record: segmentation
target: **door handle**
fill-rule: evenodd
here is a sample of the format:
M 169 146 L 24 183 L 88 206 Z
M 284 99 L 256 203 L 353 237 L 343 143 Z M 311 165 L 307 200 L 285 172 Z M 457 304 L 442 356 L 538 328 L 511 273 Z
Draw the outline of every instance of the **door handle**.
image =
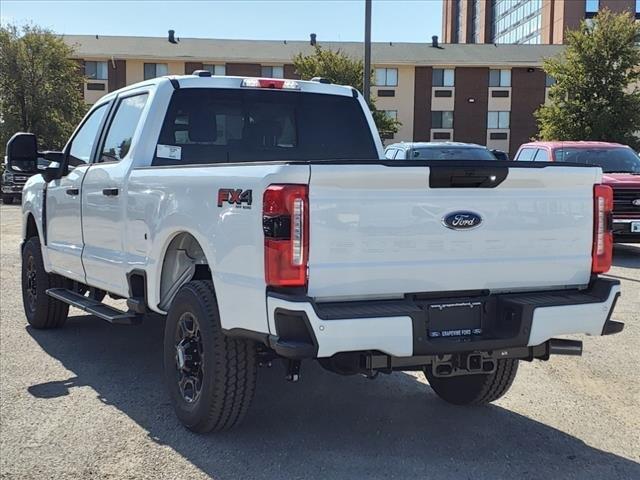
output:
M 66 190 L 66 194 L 72 196 L 77 196 L 79 193 L 79 189 L 77 188 L 70 188 Z
M 102 190 L 102 194 L 106 196 L 117 196 L 119 193 L 119 189 L 117 188 L 106 188 Z

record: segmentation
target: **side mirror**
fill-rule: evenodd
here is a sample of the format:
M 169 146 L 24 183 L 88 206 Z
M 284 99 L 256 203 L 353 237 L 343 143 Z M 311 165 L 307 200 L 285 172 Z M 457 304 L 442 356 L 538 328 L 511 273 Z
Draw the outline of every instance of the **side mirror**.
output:
M 49 165 L 42 170 L 40 172 L 44 179 L 47 183 L 53 180 L 57 179 L 61 177 L 61 164 L 55 161 L 51 161 Z
M 6 150 L 7 156 L 7 165 L 10 170 L 21 172 L 37 172 L 37 160 L 38 156 L 37 145 L 37 140 L 35 134 L 20 132 L 13 135 L 7 144 Z
M 63 174 L 64 155 L 62 152 L 52 151 L 43 151 L 45 152 L 40 152 L 39 157 L 40 162 L 44 163 L 48 162 L 48 164 L 39 167 L 39 173 L 41 173 L 46 183 L 55 179 L 61 178 Z
M 509 157 L 507 153 L 503 151 L 495 149 L 494 148 L 491 152 L 496 158 L 497 160 L 502 161 L 510 161 Z

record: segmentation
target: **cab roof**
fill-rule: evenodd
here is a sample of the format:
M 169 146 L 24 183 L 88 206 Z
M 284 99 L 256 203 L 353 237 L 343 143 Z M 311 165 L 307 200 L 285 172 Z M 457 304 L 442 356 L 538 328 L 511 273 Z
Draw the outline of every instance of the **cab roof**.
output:
M 521 145 L 520 148 L 531 147 L 546 147 L 552 149 L 564 148 L 589 149 L 597 148 L 604 149 L 611 148 L 628 147 L 625 145 L 617 143 L 596 141 L 549 141 L 545 142 L 531 142 Z
M 201 76 L 200 75 L 174 75 L 159 77 L 130 85 L 110 93 L 102 97 L 101 100 L 108 100 L 121 93 L 144 86 L 159 85 L 163 83 L 171 82 L 175 88 L 226 88 L 249 89 L 257 89 L 261 88 L 270 89 L 267 87 L 255 87 L 243 85 L 243 81 L 249 79 L 256 79 L 266 81 L 271 80 L 278 83 L 285 81 L 294 85 L 298 88 L 273 88 L 270 90 L 296 91 L 308 93 L 315 93 L 358 97 L 359 93 L 354 87 L 319 82 L 314 80 L 276 79 L 264 77 L 234 76 Z
M 401 142 L 388 145 L 386 148 L 412 149 L 417 148 L 474 148 L 487 149 L 487 147 L 478 144 L 459 142 Z

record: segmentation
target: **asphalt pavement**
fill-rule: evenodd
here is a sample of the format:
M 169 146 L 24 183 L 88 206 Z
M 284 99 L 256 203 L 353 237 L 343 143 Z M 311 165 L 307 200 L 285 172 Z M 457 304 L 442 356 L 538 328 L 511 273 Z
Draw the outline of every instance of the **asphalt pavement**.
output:
M 0 479 L 124 478 L 161 479 L 203 478 L 230 479 L 355 479 L 368 478 L 493 479 L 640 479 L 640 246 L 617 246 L 611 276 L 621 280 L 623 295 L 612 318 L 627 323 L 623 333 L 607 337 L 584 337 L 583 357 L 555 357 L 547 362 L 523 362 L 511 392 L 490 407 L 451 407 L 436 397 L 421 374 L 399 373 L 370 380 L 360 377 L 343 377 L 324 371 L 314 363 L 303 364 L 300 383 L 286 383 L 281 365 L 259 371 L 258 390 L 249 414 L 240 428 L 224 434 L 196 435 L 183 428 L 174 415 L 162 381 L 162 317 L 148 317 L 140 327 L 115 327 L 72 308 L 66 327 L 56 331 L 38 331 L 28 327 L 23 313 L 20 289 L 20 223 L 18 206 L 0 206 Z

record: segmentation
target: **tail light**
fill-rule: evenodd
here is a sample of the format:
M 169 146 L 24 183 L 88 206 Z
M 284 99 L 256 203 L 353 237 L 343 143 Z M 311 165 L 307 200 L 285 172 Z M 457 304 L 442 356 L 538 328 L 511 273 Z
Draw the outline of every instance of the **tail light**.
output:
M 283 287 L 292 286 L 307 286 L 307 267 L 309 243 L 308 238 L 308 189 L 307 185 L 286 184 L 284 185 L 270 185 L 265 191 L 263 199 L 263 222 L 264 238 L 265 278 L 267 285 Z
M 612 216 L 613 206 L 613 191 L 611 187 L 604 185 L 595 185 L 594 190 L 594 228 L 592 258 L 592 273 L 602 273 L 606 272 L 611 268 L 613 252 Z

